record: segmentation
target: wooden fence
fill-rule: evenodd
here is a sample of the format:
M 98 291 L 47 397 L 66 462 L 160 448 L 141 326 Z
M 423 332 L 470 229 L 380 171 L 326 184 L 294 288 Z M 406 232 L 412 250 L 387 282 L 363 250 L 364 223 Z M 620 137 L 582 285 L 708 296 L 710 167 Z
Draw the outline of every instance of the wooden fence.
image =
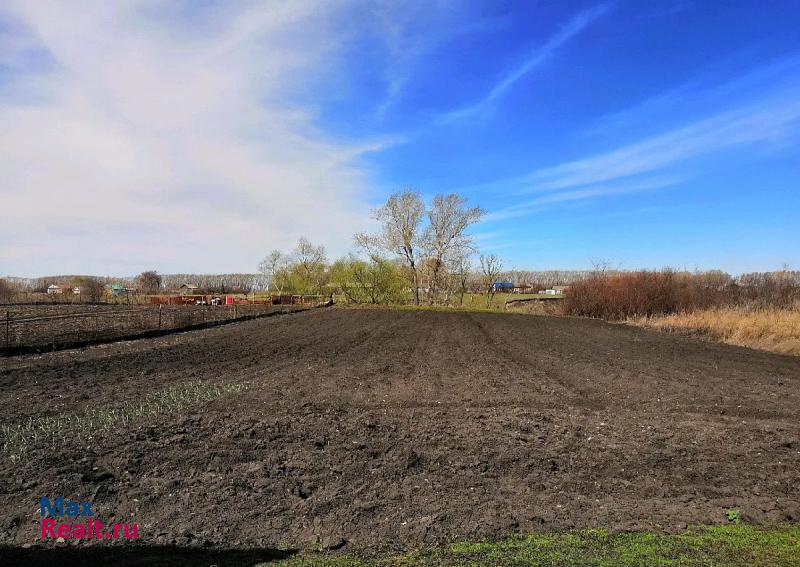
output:
M 0 311 L 3 316 L 0 334 L 0 353 L 5 355 L 56 350 L 113 341 L 149 337 L 175 332 L 210 327 L 232 322 L 304 310 L 322 304 L 317 303 L 278 305 L 266 304 L 200 305 L 149 305 L 90 310 L 77 307 L 77 312 L 59 313 L 54 308 L 44 313 L 36 313 L 37 309 L 24 309 Z

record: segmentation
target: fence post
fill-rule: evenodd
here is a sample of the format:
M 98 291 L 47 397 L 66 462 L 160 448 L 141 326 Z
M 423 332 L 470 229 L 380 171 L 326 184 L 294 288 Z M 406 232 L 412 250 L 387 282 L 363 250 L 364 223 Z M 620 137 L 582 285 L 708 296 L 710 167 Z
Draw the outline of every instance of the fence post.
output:
M 11 319 L 10 311 L 7 311 L 6 316 L 6 347 L 9 348 L 10 346 L 10 317 Z
M 162 325 L 162 304 L 159 304 L 158 319 L 158 333 L 160 334 L 161 329 Z
M 234 309 L 234 319 L 238 318 L 237 317 L 237 306 L 234 298 L 234 305 L 233 303 Z

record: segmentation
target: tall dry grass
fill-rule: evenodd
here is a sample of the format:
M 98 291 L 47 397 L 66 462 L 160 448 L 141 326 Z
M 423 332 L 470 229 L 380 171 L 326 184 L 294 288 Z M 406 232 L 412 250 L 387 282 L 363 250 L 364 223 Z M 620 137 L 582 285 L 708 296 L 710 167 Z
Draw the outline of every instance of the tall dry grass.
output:
M 698 332 L 725 343 L 784 354 L 800 355 L 800 306 L 792 307 L 729 307 L 702 309 L 689 312 L 634 318 L 628 321 L 647 327 L 674 332 Z

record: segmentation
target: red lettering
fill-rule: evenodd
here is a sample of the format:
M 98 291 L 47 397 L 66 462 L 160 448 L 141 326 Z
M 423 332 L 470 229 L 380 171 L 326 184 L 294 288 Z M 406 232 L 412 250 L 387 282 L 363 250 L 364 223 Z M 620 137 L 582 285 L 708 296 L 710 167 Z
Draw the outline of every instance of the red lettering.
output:
M 51 518 L 43 518 L 41 521 L 41 538 L 45 539 L 45 538 L 49 537 L 56 538 L 55 531 L 55 520 Z
M 75 539 L 85 538 L 85 533 L 86 527 L 84 524 L 74 524 L 72 527 L 71 537 Z
M 59 537 L 66 539 L 71 537 L 71 525 L 66 523 L 62 523 L 58 525 L 57 532 Z
M 128 539 L 138 539 L 138 524 L 134 523 L 129 533 L 130 524 L 125 524 L 124 527 L 125 537 Z

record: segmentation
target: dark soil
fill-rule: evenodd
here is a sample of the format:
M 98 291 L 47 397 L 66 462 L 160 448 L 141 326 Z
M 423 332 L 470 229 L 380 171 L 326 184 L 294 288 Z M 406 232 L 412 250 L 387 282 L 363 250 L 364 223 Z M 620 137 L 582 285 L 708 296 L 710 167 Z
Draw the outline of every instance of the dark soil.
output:
M 0 356 L 53 351 L 127 339 L 135 339 L 166 334 L 171 332 L 215 326 L 241 320 L 291 312 L 308 308 L 304 306 L 286 305 L 282 306 L 241 304 L 234 307 L 230 305 L 127 305 L 62 303 L 58 304 L 43 304 L 15 305 L 0 307 Z
M 139 522 L 140 542 L 176 548 L 341 549 L 356 552 L 377 548 L 408 549 L 464 538 L 494 538 L 518 532 L 580 528 L 682 530 L 687 524 L 724 522 L 726 509 L 738 508 L 744 521 L 763 523 L 800 521 L 800 359 L 591 320 L 485 313 L 332 309 L 259 320 L 178 335 L 39 355 L 0 359 L 1 423 L 119 405 L 173 385 L 198 380 L 252 383 L 248 391 L 219 398 L 180 415 L 162 415 L 128 429 L 36 453 L 22 464 L 0 463 L 0 545 L 39 544 L 38 500 L 43 495 L 92 500 L 102 522 Z

